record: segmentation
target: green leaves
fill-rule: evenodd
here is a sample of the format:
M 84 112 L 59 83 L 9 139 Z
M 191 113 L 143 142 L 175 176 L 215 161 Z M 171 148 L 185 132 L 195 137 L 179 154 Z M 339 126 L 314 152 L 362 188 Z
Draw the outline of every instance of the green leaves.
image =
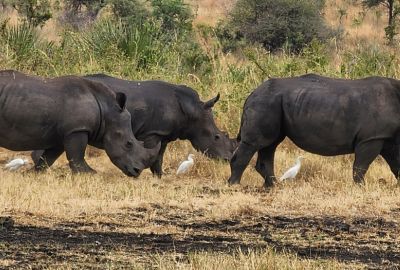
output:
M 10 4 L 18 11 L 18 13 L 25 17 L 28 23 L 34 27 L 39 26 L 43 26 L 46 21 L 52 18 L 51 7 L 49 0 L 10 0 Z
M 272 51 L 280 49 L 285 45 L 292 51 L 298 52 L 305 46 L 310 43 L 313 39 L 324 40 L 330 36 L 332 32 L 326 25 L 321 13 L 325 1 L 317 0 L 238 0 L 230 15 L 230 19 L 228 23 L 227 27 L 233 29 L 237 36 L 243 35 L 249 42 L 262 44 L 264 48 Z

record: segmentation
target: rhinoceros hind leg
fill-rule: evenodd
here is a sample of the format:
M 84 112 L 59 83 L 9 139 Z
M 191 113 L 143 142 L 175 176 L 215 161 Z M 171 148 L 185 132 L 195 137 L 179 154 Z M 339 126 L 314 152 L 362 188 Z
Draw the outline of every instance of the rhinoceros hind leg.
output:
M 163 143 L 165 142 L 161 143 L 161 147 L 156 160 L 155 161 L 150 167 L 150 169 L 154 176 L 156 176 L 160 179 L 163 173 L 162 170 L 163 157 L 167 146 L 167 143 Z
M 231 175 L 228 181 L 229 186 L 230 185 L 239 184 L 243 173 L 248 164 L 255 153 L 258 149 L 257 148 L 246 143 L 242 142 L 240 142 L 238 147 L 233 156 L 230 162 L 231 171 Z
M 40 160 L 41 159 L 43 154 L 44 154 L 45 150 L 36 150 L 31 153 L 31 157 L 33 161 L 34 165 L 38 164 Z
M 383 147 L 384 141 L 382 140 L 374 140 L 372 141 L 362 142 L 355 146 L 355 158 L 353 166 L 353 178 L 356 184 L 360 184 L 364 182 L 364 177 L 370 165 L 374 160 L 380 153 Z
M 61 147 L 57 147 L 44 150 L 39 150 L 32 152 L 31 156 L 34 162 L 34 167 L 35 171 L 42 171 L 46 169 L 52 165 L 59 156 L 63 153 L 64 149 L 62 146 Z
M 392 172 L 400 184 L 400 147 L 399 145 L 391 144 L 387 144 L 385 143 L 384 147 L 381 152 L 381 155 L 385 160 L 388 164 Z
M 84 158 L 85 152 L 88 142 L 88 136 L 87 132 L 75 132 L 65 137 L 64 142 L 64 146 L 66 153 L 67 158 L 69 162 L 69 165 L 73 173 L 95 173 L 96 171 L 91 168 L 86 162 Z
M 274 157 L 275 151 L 277 147 L 280 142 L 279 142 L 272 145 L 263 148 L 258 151 L 258 156 L 255 168 L 258 173 L 265 179 L 264 187 L 269 188 L 273 186 L 274 184 L 275 177 L 274 170 Z

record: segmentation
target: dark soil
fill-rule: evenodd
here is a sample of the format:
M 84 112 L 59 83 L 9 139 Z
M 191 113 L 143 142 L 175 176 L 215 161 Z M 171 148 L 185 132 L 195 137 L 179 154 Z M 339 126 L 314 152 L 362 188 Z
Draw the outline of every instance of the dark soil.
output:
M 6 218 L 8 226 L 0 226 L 0 260 L 11 261 L 9 269 L 29 268 L 40 269 L 47 266 L 64 263 L 71 267 L 104 269 L 107 264 L 119 268 L 132 268 L 132 257 L 144 264 L 150 264 L 149 254 L 160 253 L 176 253 L 183 261 L 189 252 L 200 251 L 208 251 L 230 253 L 237 251 L 258 250 L 271 246 L 277 251 L 289 251 L 305 258 L 328 259 L 336 259 L 342 262 L 363 265 L 369 268 L 381 269 L 385 268 L 400 269 L 400 227 L 397 222 L 376 218 L 307 217 L 271 216 L 243 216 L 228 220 L 223 220 L 216 222 L 205 219 L 202 213 L 191 212 L 154 205 L 153 210 L 158 207 L 157 216 L 147 223 L 152 226 L 170 226 L 177 228 L 171 233 L 158 233 L 138 234 L 125 231 L 142 226 L 148 210 L 144 208 L 126 209 L 125 214 L 111 215 L 103 219 L 111 222 L 90 223 L 81 218 L 72 222 L 57 222 L 48 227 L 15 223 Z M 15 220 L 19 220 L 16 213 Z

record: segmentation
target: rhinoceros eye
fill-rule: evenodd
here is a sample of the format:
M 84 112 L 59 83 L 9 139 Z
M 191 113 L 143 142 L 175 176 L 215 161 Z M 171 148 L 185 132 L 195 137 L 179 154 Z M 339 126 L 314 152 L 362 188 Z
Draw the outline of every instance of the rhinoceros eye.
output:
M 221 137 L 221 135 L 220 134 L 216 134 L 215 136 L 215 140 L 219 140 Z
M 131 141 L 127 141 L 126 143 L 126 147 L 129 149 L 131 149 L 133 146 L 133 142 Z

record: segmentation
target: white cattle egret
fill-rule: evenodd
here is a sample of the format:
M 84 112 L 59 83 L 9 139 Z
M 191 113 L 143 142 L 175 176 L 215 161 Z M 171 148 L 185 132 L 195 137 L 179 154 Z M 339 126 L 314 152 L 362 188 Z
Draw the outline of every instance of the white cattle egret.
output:
M 29 163 L 30 162 L 26 159 L 18 158 L 12 160 L 5 165 L 5 168 L 9 170 L 9 171 L 13 171 L 17 170 L 21 167 Z
M 292 179 L 295 178 L 299 171 L 301 167 L 301 161 L 303 158 L 304 157 L 300 156 L 296 159 L 296 161 L 295 165 L 285 172 L 279 179 L 280 181 L 288 179 Z
M 194 159 L 193 161 L 194 155 L 189 153 L 188 160 L 183 161 L 179 166 L 176 173 L 177 175 L 179 174 L 183 174 L 187 172 L 193 165 L 194 163 Z

